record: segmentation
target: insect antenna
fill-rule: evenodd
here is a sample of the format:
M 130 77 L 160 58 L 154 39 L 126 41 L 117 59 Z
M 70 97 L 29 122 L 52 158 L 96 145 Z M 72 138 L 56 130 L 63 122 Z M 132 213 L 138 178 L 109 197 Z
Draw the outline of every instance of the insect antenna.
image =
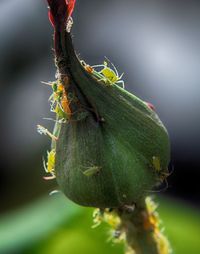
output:
M 52 86 L 52 82 L 48 82 L 40 81 L 41 83 L 49 86 Z
M 59 120 L 56 120 L 52 118 L 43 118 L 43 120 L 54 121 L 52 122 L 63 124 L 61 123 L 66 123 L 66 120 L 64 118 Z
M 93 68 L 104 67 L 106 66 L 104 64 L 100 64 L 98 65 L 94 65 L 90 66 Z

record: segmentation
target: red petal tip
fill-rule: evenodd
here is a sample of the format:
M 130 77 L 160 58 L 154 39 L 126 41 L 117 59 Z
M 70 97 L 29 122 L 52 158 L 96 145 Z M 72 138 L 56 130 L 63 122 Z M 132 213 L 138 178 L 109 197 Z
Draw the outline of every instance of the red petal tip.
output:
M 52 14 L 50 10 L 49 10 L 48 14 L 49 20 L 52 26 L 55 27 L 55 22 Z
M 68 8 L 68 17 L 71 17 L 72 13 L 73 13 L 76 1 L 77 0 L 64 0 L 66 1 L 66 5 L 68 6 L 67 10 Z
M 155 106 L 152 104 L 148 102 L 146 102 L 147 106 L 152 110 L 155 111 Z

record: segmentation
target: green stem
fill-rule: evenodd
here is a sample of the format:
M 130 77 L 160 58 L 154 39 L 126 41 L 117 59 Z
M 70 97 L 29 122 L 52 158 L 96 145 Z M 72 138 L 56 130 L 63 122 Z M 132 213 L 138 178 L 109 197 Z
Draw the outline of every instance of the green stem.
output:
M 159 225 L 160 224 L 159 219 L 158 213 L 155 211 L 156 207 L 154 203 L 150 198 L 146 198 L 146 200 L 139 205 L 135 207 L 134 211 L 128 212 L 125 210 L 119 210 L 118 214 L 121 220 L 120 229 L 125 232 L 127 248 L 127 253 L 142 254 L 168 254 L 171 252 L 169 243 L 166 237 L 160 232 Z

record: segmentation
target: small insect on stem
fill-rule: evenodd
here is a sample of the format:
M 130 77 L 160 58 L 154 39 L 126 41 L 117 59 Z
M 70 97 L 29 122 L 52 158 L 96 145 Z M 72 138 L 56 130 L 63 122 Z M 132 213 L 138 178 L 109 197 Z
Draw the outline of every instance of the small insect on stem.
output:
M 48 131 L 49 130 L 44 127 L 40 125 L 37 125 L 37 129 L 38 133 L 42 135 L 42 134 L 47 135 L 53 140 L 56 141 L 58 140 L 58 137 L 57 137 L 50 132 Z
M 82 65 L 87 72 L 91 74 L 94 72 L 94 68 L 86 63 L 84 60 L 82 60 L 80 61 Z
M 55 158 L 56 154 L 55 149 L 53 149 L 49 152 L 48 150 L 47 153 L 47 162 L 45 162 L 44 158 L 43 161 L 43 166 L 46 172 L 47 173 L 52 175 L 50 176 L 44 177 L 45 180 L 51 180 L 55 178 L 56 178 L 55 173 Z
M 94 224 L 92 225 L 92 229 L 94 229 L 98 227 L 102 222 L 103 220 L 103 216 L 104 212 L 103 211 L 99 209 L 95 209 L 93 213 L 93 222 Z
M 90 167 L 86 167 L 88 168 L 84 171 L 83 172 L 84 175 L 88 177 L 95 175 L 99 173 L 101 169 L 101 167 L 96 166 L 92 166 Z
M 61 82 L 61 81 L 58 80 L 54 82 L 41 82 L 48 85 L 52 87 L 53 92 L 49 98 L 50 104 L 51 102 L 51 111 L 55 113 L 58 117 L 60 119 L 64 119 L 68 120 L 71 116 L 72 112 L 71 113 L 70 105 L 71 101 L 69 101 L 68 97 L 64 88 L 64 86 Z
M 136 205 L 134 203 L 131 205 L 124 205 L 122 208 L 125 212 L 129 213 L 133 213 L 133 212 L 135 209 Z

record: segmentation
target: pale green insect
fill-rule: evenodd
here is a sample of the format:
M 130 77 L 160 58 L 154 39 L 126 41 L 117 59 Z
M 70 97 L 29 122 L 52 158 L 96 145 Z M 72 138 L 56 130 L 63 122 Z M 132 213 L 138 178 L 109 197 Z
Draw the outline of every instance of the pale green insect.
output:
M 124 81 L 120 79 L 124 76 L 123 75 L 122 73 L 119 77 L 119 74 L 114 64 L 107 58 L 105 59 L 108 61 L 104 61 L 104 63 L 103 64 L 91 66 L 87 64 L 82 60 L 81 63 L 85 69 L 85 70 L 91 74 L 100 81 L 103 81 L 105 84 L 110 85 L 116 84 L 124 88 Z M 100 71 L 94 70 L 100 68 L 103 67 Z M 110 64 L 113 68 L 112 70 L 108 65 Z
M 96 166 L 92 166 L 90 167 L 86 167 L 88 168 L 84 171 L 83 172 L 84 175 L 89 177 L 99 173 L 101 169 L 101 167 Z
M 156 156 L 153 156 L 152 158 L 152 162 L 154 167 L 157 172 L 160 172 L 162 168 L 161 169 L 160 158 Z
M 43 161 L 43 165 L 46 172 L 47 173 L 51 173 L 49 174 L 55 175 L 55 158 L 56 154 L 55 149 L 53 149 L 49 152 L 48 150 L 47 153 L 47 161 L 46 163 L 44 159 Z
M 99 72 L 97 71 L 92 72 L 92 74 L 93 74 L 99 78 L 99 81 L 104 81 L 107 85 L 111 85 L 116 84 L 124 88 L 124 81 L 120 79 L 123 77 L 124 73 L 122 73 L 119 77 L 119 74 L 114 64 L 107 58 L 105 59 L 108 61 L 104 61 L 104 63 L 99 65 L 95 65 L 91 67 L 94 68 L 98 68 L 103 67 Z M 113 68 L 112 70 L 108 65 L 110 64 Z
M 93 213 L 93 223 L 94 223 L 92 227 L 93 229 L 97 227 L 102 223 L 103 219 L 103 211 L 99 209 L 95 209 Z
M 54 82 L 41 82 L 48 85 L 52 87 L 52 91 L 53 91 L 50 97 L 49 98 L 50 104 L 50 108 L 51 112 L 55 112 L 59 119 L 68 119 L 68 118 L 71 114 L 71 112 L 69 106 L 69 102 L 66 95 L 63 84 L 58 80 Z

